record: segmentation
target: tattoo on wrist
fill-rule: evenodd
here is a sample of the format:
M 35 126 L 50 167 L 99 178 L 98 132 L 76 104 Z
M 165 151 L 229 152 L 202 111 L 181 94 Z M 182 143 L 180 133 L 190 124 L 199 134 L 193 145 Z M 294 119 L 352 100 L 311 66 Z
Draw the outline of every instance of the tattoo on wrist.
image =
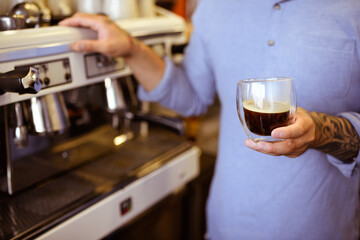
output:
M 354 161 L 359 152 L 360 144 L 360 138 L 355 129 L 347 119 L 333 116 L 326 114 L 313 112 L 309 112 L 309 113 L 313 120 L 315 125 L 316 133 L 315 140 L 311 147 L 318 150 L 331 155 L 341 160 L 345 163 L 350 163 Z

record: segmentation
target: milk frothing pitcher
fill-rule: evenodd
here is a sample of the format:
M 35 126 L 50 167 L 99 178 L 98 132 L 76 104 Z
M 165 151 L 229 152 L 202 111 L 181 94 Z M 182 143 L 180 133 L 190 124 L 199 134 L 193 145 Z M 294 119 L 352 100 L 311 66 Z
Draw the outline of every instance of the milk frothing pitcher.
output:
M 61 133 L 65 131 L 69 127 L 70 123 L 68 113 L 63 97 L 60 93 L 53 93 L 40 97 L 35 97 L 31 98 L 30 102 L 31 114 L 32 125 L 32 129 L 35 134 L 43 135 L 57 133 Z

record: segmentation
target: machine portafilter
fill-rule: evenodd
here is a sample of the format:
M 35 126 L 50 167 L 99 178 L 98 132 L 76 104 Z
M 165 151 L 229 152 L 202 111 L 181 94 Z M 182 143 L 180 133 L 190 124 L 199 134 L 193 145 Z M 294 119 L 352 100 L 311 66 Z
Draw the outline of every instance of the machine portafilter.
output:
M 7 92 L 12 92 L 22 94 L 28 93 L 35 94 L 39 92 L 42 86 L 41 82 L 39 78 L 38 69 L 33 67 L 20 67 L 8 72 L 0 74 L 0 94 L 3 94 Z M 28 144 L 28 135 L 27 122 L 28 118 L 27 109 L 24 102 L 15 102 L 12 109 L 14 113 L 14 135 L 13 139 L 15 146 L 19 148 L 25 148 Z
M 40 91 L 42 86 L 41 82 L 39 78 L 38 69 L 33 67 L 19 67 L 14 70 L 4 73 L 0 73 L 0 94 L 4 94 L 6 92 L 13 92 L 21 94 L 30 93 L 34 94 Z

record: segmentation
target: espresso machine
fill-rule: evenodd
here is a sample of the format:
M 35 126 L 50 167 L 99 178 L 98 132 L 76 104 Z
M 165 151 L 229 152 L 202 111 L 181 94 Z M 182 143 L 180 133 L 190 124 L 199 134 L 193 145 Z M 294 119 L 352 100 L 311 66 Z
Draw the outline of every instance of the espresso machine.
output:
M 100 239 L 133 219 L 162 199 L 183 186 L 198 175 L 199 149 L 184 138 L 184 123 L 180 117 L 154 115 L 149 109 L 149 103 L 139 101 L 136 95 L 137 83 L 123 58 L 108 58 L 98 53 L 77 53 L 69 50 L 69 44 L 80 39 L 93 39 L 97 37 L 92 30 L 57 26 L 40 26 L 33 28 L 0 31 L 0 219 L 0 239 Z M 185 23 L 183 19 L 158 6 L 154 17 L 115 21 L 118 25 L 156 50 L 159 55 L 172 57 L 172 47 L 186 43 Z

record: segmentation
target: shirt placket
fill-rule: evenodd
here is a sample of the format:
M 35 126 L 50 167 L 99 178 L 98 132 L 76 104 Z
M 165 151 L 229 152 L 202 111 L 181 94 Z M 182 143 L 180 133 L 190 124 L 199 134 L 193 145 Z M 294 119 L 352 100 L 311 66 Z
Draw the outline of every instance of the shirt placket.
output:
M 269 25 L 268 34 L 266 40 L 267 50 L 267 56 L 272 60 L 267 62 L 267 65 L 265 69 L 265 74 L 277 74 L 279 68 L 279 64 L 282 64 L 279 56 L 281 49 L 282 37 L 282 32 L 281 27 L 285 20 L 284 17 L 284 10 L 286 3 L 291 0 L 282 0 L 284 1 L 279 1 L 271 5 L 271 17 Z
M 274 23 L 271 28 L 271 31 L 269 37 L 270 37 L 267 43 L 269 47 L 275 46 L 276 41 L 276 37 L 278 33 L 279 21 L 279 20 L 281 17 L 282 13 L 282 9 L 286 3 L 287 2 L 292 1 L 290 0 L 284 0 L 276 2 L 272 7 L 273 9 L 273 23 Z

